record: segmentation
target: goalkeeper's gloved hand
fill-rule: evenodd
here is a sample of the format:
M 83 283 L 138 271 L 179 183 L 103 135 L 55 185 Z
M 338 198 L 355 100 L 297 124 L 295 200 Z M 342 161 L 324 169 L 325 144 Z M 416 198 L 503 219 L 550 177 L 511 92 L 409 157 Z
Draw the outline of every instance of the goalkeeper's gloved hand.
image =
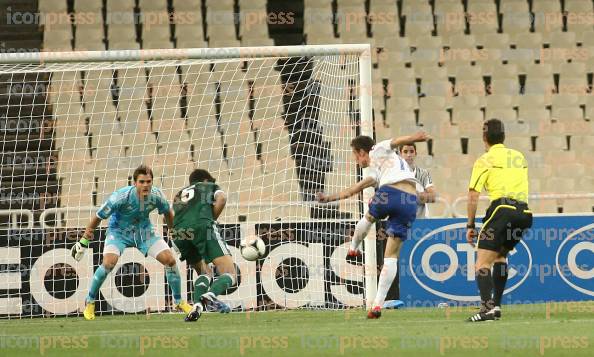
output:
M 79 241 L 75 243 L 73 247 L 71 249 L 71 254 L 73 258 L 77 261 L 80 261 L 83 257 L 85 252 L 88 247 L 89 242 L 87 238 L 84 236 Z

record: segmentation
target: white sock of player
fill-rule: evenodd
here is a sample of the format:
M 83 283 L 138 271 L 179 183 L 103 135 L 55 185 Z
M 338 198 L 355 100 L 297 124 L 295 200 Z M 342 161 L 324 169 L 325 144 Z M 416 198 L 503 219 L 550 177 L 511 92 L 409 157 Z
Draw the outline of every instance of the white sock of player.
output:
M 351 250 L 357 250 L 361 242 L 367 235 L 373 223 L 368 221 L 366 217 L 364 217 L 356 224 L 354 233 L 351 242 Z
M 388 291 L 392 284 L 396 276 L 397 271 L 398 267 L 398 258 L 384 258 L 384 262 L 382 270 L 379 279 L 376 297 L 374 303 L 374 307 L 377 306 L 383 307 L 384 302 Z

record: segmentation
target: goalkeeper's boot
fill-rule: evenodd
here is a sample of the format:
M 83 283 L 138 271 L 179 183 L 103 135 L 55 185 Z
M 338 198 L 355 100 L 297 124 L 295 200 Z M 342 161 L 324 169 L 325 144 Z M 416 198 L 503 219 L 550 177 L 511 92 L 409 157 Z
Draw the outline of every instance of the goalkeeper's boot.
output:
M 179 310 L 183 311 L 184 313 L 189 314 L 193 307 L 190 305 L 184 300 L 180 301 L 175 307 Z
M 367 317 L 369 319 L 379 319 L 381 316 L 381 307 L 379 306 L 375 306 L 368 312 Z
M 208 293 L 203 294 L 200 299 L 201 301 L 208 311 L 217 311 L 221 313 L 230 313 L 230 307 L 225 303 L 217 298 L 216 295 L 211 292 L 206 292 Z
M 94 320 L 95 318 L 95 303 L 93 302 L 87 302 L 87 303 L 83 312 L 83 315 L 86 320 Z
M 193 322 L 198 320 L 201 316 L 204 310 L 204 305 L 200 302 L 198 302 L 192 307 L 190 312 L 189 312 L 185 318 L 186 323 L 187 322 Z

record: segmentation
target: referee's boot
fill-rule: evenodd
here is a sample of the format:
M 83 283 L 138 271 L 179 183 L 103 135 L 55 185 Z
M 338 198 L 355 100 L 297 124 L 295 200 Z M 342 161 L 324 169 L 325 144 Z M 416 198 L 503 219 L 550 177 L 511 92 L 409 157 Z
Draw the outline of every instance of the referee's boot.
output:
M 501 312 L 500 307 L 497 306 L 490 310 L 486 311 L 482 311 L 472 316 L 467 319 L 468 322 L 477 322 L 490 321 L 499 320 L 501 317 Z

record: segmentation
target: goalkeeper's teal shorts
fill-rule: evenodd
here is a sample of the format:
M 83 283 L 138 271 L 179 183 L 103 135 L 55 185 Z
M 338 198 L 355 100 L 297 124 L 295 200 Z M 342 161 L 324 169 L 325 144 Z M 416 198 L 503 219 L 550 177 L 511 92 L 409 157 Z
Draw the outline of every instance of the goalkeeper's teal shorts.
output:
M 121 256 L 125 248 L 131 247 L 135 247 L 145 256 L 150 255 L 154 257 L 163 250 L 169 248 L 163 239 L 156 234 L 152 226 L 148 226 L 140 230 L 126 230 L 126 232 L 121 232 L 110 229 L 107 230 L 107 237 L 104 246 L 103 253 L 113 253 Z M 154 251 L 158 248 L 158 252 Z

